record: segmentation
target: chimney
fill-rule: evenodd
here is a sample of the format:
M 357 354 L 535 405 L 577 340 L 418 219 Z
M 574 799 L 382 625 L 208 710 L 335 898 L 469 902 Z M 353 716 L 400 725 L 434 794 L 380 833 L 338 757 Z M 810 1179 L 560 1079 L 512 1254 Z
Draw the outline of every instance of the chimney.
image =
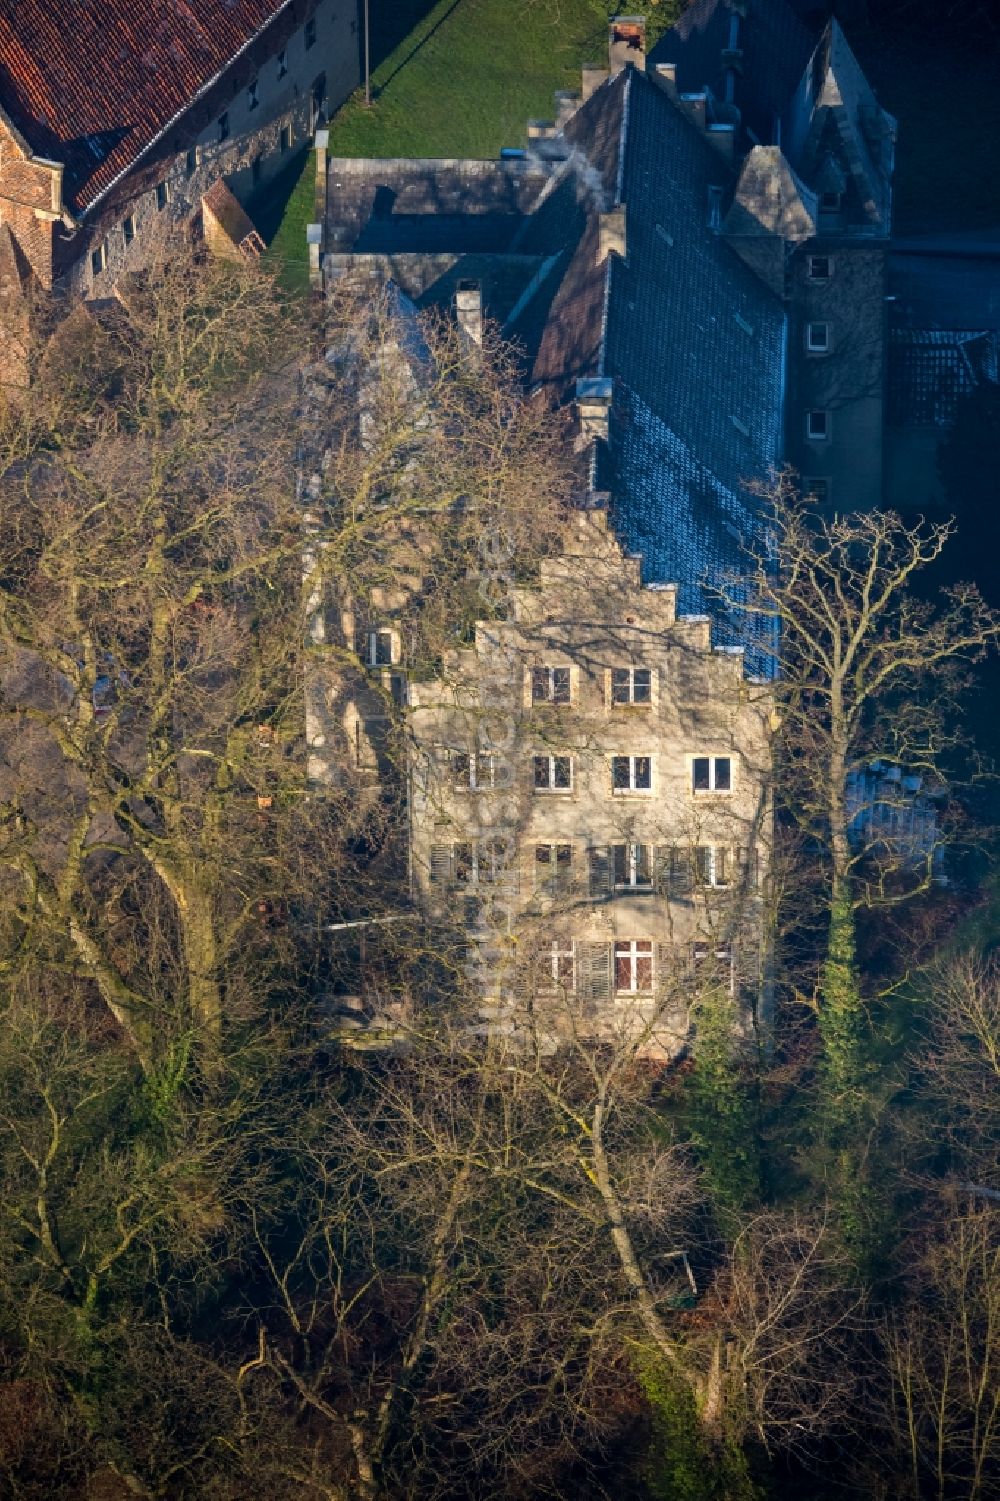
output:
M 705 132 L 707 120 L 707 97 L 705 92 L 699 93 L 684 93 L 679 96 L 679 101 L 681 108 L 685 114 L 700 131 Z
M 456 320 L 463 333 L 470 342 L 478 346 L 482 345 L 483 335 L 482 290 L 480 283 L 469 280 L 460 280 L 457 285 L 455 297 L 455 306 Z
M 613 381 L 608 377 L 579 378 L 576 383 L 576 404 L 580 427 L 580 436 L 585 444 L 598 438 L 607 442 L 609 433 L 609 420 L 613 397 Z
M 582 70 L 582 90 L 581 101 L 586 102 L 591 96 L 609 77 L 608 69 L 591 66 L 584 66 Z
M 560 90 L 555 92 L 556 119 L 555 123 L 558 129 L 562 128 L 575 113 L 581 102 L 581 94 L 568 90 Z
M 612 77 L 621 71 L 630 63 L 634 63 L 641 70 L 645 68 L 645 46 L 646 24 L 643 16 L 617 16 L 611 19 L 609 26 L 609 66 Z
M 656 63 L 652 76 L 654 80 L 672 100 L 677 101 L 678 95 L 676 80 L 676 63 L 672 62 Z
M 624 259 L 626 255 L 626 219 L 625 206 L 621 205 L 598 216 L 599 230 L 598 265 L 602 264 L 613 250 Z

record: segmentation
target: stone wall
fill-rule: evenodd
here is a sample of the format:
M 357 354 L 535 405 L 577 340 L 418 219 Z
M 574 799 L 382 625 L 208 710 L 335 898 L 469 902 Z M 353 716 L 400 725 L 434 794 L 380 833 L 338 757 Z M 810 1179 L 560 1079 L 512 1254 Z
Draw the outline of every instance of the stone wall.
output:
M 277 176 L 310 141 L 318 120 L 335 110 L 359 82 L 359 44 L 356 0 L 311 0 L 280 16 L 249 53 L 242 56 L 149 150 L 123 180 L 99 200 L 76 228 L 59 224 L 49 253 L 48 278 L 76 295 L 107 297 L 122 272 L 141 269 L 161 254 L 173 235 L 185 229 L 198 215 L 202 195 L 223 175 L 243 203 Z M 9 222 L 17 237 L 30 236 L 26 252 L 42 284 L 47 284 L 44 245 L 30 218 L 39 211 L 35 199 L 50 191 L 54 173 L 17 160 L 0 134 L 0 217 Z M 315 19 L 317 41 L 306 49 L 304 22 Z M 34 195 L 25 213 L 15 195 L 24 197 L 29 187 Z M 220 119 L 228 115 L 229 139 L 221 140 Z M 249 85 L 256 80 L 256 105 L 251 108 Z M 284 73 L 277 61 L 284 52 Z
M 0 117 L 0 221 L 8 226 L 32 272 L 43 288 L 51 288 L 53 276 L 53 227 L 62 212 L 61 189 L 62 168 L 57 164 L 38 160 L 31 157 L 18 135 Z

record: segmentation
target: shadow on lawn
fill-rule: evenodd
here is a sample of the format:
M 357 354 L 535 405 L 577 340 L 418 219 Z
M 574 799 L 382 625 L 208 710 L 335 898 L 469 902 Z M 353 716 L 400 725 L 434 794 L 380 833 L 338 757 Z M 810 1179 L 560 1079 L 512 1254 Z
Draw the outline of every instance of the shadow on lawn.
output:
M 418 23 L 434 8 L 438 0 L 369 0 L 369 17 L 371 32 L 371 68 L 373 72 L 404 40 Z M 418 51 L 425 37 L 407 57 L 406 62 Z M 446 15 L 450 15 L 459 0 L 455 0 Z M 440 20 L 428 35 L 440 25 Z

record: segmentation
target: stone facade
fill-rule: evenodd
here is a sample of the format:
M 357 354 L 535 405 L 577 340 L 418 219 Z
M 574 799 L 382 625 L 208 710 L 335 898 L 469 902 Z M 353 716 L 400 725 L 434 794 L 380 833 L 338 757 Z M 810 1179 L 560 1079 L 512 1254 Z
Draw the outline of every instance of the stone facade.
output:
M 770 689 L 745 679 L 741 651 L 713 649 L 708 619 L 677 616 L 674 586 L 641 586 L 639 559 L 623 556 L 601 508 L 573 513 L 562 555 L 543 560 L 537 585 L 515 588 L 511 620 L 478 624 L 473 647 L 449 654 L 441 681 L 409 685 L 411 871 L 415 898 L 437 921 L 465 930 L 488 1024 L 517 1030 L 530 1014 L 552 1041 L 576 1033 L 635 1043 L 650 1058 L 676 1057 L 688 1040 L 693 999 L 709 984 L 733 1000 L 735 1025 L 745 1030 L 768 1009 L 761 934 L 772 821 L 768 797 Z
M 309 141 L 318 123 L 342 103 L 359 81 L 359 41 L 356 0 L 293 0 L 166 128 L 139 153 L 133 166 L 78 214 L 62 198 L 62 166 L 34 157 L 25 139 L 0 117 L 0 220 L 9 226 L 40 287 L 58 286 L 80 296 L 108 296 L 122 272 L 141 269 L 163 251 L 171 236 L 196 221 L 202 197 L 222 176 L 243 204 L 277 175 Z

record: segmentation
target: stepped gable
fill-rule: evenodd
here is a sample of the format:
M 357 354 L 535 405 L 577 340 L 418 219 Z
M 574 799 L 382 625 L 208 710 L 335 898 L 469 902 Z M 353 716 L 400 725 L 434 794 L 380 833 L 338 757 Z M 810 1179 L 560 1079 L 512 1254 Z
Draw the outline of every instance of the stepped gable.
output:
M 564 398 L 577 378 L 589 379 L 588 400 L 603 380 L 610 403 L 606 441 L 596 444 L 594 485 L 611 493 L 614 523 L 627 548 L 643 554 L 646 580 L 678 582 L 680 613 L 717 613 L 711 584 L 745 569 L 744 543 L 761 525 L 745 483 L 765 479 L 782 454 L 785 320 L 780 302 L 741 260 L 721 233 L 721 204 L 733 177 L 728 165 L 652 79 L 629 68 L 597 89 L 565 129 L 565 140 L 594 171 L 606 194 L 605 223 L 613 220 L 621 237 L 617 248 L 601 233 L 602 215 L 592 209 L 550 305 L 533 378 Z M 745 627 L 719 620 L 720 642 L 744 640 Z
M 775 141 L 775 120 L 781 117 L 801 79 L 816 44 L 816 35 L 785 0 L 752 0 L 752 5 L 735 4 L 730 0 L 696 0 L 658 42 L 650 55 L 650 66 L 672 62 L 676 67 L 676 81 L 679 92 L 700 92 L 708 85 L 717 101 L 726 99 L 728 62 L 733 63 L 733 101 L 740 111 L 743 122 L 762 143 Z M 734 29 L 739 59 L 732 58 Z
M 74 0 L 70 10 L 49 0 L 0 0 L 0 106 L 36 155 L 65 163 L 64 199 L 76 213 L 83 213 L 222 69 L 291 2 L 286 0 Z

